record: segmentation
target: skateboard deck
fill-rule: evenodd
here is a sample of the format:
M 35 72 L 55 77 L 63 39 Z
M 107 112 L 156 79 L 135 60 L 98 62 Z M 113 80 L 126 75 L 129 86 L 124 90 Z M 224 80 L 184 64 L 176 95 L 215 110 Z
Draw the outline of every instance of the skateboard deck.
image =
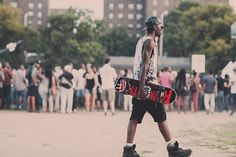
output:
M 177 95 L 174 89 L 167 87 L 151 83 L 146 83 L 145 87 L 147 95 L 147 99 L 153 102 L 157 103 L 161 103 L 166 104 L 173 103 L 176 99 Z M 137 97 L 138 92 L 139 88 L 139 81 L 134 79 L 123 77 L 118 77 L 115 82 L 115 87 L 116 91 L 117 91 L 124 94 L 134 96 L 132 97 Z

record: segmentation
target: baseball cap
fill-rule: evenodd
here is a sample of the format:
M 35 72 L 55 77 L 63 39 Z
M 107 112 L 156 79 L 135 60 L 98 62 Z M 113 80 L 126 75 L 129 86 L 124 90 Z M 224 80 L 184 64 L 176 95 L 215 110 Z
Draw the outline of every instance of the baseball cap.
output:
M 42 61 L 40 60 L 36 60 L 35 63 L 38 64 L 42 64 Z
M 160 17 L 156 16 L 151 16 L 147 18 L 145 22 L 145 27 L 141 30 L 145 30 L 149 28 L 153 28 L 153 27 L 158 25 L 161 24 L 161 20 Z M 162 30 L 165 26 L 161 26 Z

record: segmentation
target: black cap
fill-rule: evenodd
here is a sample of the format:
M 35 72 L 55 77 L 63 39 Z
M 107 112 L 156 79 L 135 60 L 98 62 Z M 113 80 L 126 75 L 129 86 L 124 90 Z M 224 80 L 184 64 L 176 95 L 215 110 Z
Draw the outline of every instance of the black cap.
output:
M 145 30 L 149 28 L 153 28 L 153 27 L 158 25 L 161 24 L 161 20 L 160 17 L 155 16 L 151 16 L 147 18 L 145 22 L 145 28 L 141 29 L 144 30 Z
M 38 64 L 42 64 L 42 61 L 40 60 L 36 60 L 35 63 Z

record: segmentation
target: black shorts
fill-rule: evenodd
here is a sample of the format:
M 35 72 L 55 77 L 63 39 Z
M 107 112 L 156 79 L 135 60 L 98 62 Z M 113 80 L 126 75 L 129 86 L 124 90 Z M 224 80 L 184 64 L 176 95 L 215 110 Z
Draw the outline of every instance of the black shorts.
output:
M 166 119 L 166 113 L 163 104 L 156 104 L 150 101 L 146 100 L 138 100 L 137 98 L 133 97 L 132 101 L 133 107 L 132 112 L 130 118 L 130 120 L 137 120 L 138 123 L 141 123 L 144 116 L 146 112 L 149 112 L 152 117 L 153 117 L 154 121 L 159 123 L 165 121 Z
M 38 87 L 34 85 L 30 85 L 28 88 L 28 92 L 27 95 L 30 96 L 37 96 L 38 94 Z

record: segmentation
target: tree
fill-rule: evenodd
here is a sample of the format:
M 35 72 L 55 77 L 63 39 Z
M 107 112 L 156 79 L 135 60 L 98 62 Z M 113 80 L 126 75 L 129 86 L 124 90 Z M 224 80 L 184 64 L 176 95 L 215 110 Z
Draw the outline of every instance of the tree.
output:
M 187 47 L 188 41 L 187 43 L 189 37 L 186 31 L 186 30 L 188 26 L 184 23 L 183 18 L 183 14 L 192 8 L 198 7 L 200 6 L 199 3 L 188 1 L 180 3 L 179 7 L 170 12 L 165 19 L 165 21 L 168 25 L 168 26 L 164 31 L 164 52 L 168 52 L 168 55 L 171 56 L 179 56 L 184 57 L 188 56 L 188 45 Z
M 107 53 L 110 55 L 115 56 L 133 56 L 135 51 L 136 41 L 137 43 L 137 37 L 135 36 L 129 36 L 128 33 L 125 28 L 121 27 L 117 27 L 106 33 L 101 37 L 101 42 L 105 48 Z
M 171 55 L 177 54 L 177 56 L 190 56 L 193 54 L 206 54 L 207 65 L 206 67 L 216 71 L 224 67 L 227 62 L 232 59 L 233 53 L 232 49 L 233 45 L 230 38 L 230 27 L 232 23 L 236 20 L 236 16 L 233 12 L 232 8 L 228 6 L 224 5 L 215 4 L 211 4 L 207 6 L 198 5 L 191 2 L 186 1 L 181 3 L 179 7 L 168 15 L 166 20 L 169 26 L 165 33 L 164 44 L 165 50 Z
M 9 53 L 5 52 L 6 53 L 1 54 L 1 61 L 4 62 L 9 62 L 14 66 L 24 63 L 24 54 L 21 52 L 24 50 L 35 45 L 35 40 L 37 36 L 35 32 L 29 28 L 25 27 L 20 23 L 19 18 L 19 12 L 17 9 L 7 5 L 4 5 L 0 4 L 0 49 L 3 49 L 8 43 L 23 40 L 24 46 L 23 48 L 22 45 L 16 47 L 18 48 L 13 52 Z
M 98 41 L 100 34 L 103 30 L 103 25 L 101 21 L 97 20 L 92 20 L 88 10 L 77 10 L 70 8 L 65 13 L 58 15 L 51 16 L 49 19 L 50 27 L 45 28 L 40 30 L 41 34 L 40 41 L 41 41 L 40 45 L 41 53 L 42 51 L 45 55 L 46 62 L 48 62 L 51 64 L 65 64 L 71 62 L 75 64 L 82 63 L 91 63 L 98 64 L 102 62 L 102 58 L 106 55 L 102 46 Z

